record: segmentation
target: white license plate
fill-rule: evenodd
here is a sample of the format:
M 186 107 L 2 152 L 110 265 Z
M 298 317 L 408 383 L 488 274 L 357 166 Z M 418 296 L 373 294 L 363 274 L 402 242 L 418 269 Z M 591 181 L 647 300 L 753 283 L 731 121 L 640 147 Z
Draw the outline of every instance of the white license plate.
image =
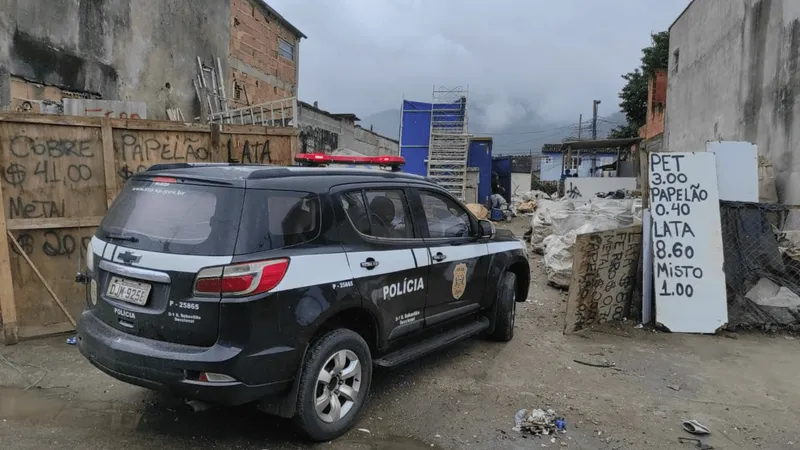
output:
M 146 304 L 151 288 L 149 284 L 124 279 L 117 277 L 112 277 L 107 290 L 107 295 L 112 298 L 142 306 Z

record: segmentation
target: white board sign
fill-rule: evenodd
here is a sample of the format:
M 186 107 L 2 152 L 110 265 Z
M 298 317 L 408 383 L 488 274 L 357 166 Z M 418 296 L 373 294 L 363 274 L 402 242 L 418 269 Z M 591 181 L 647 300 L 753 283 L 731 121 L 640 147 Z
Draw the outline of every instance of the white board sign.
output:
M 706 150 L 716 155 L 716 164 L 719 195 L 720 200 L 748 202 L 759 202 L 758 160 L 757 147 L 749 142 L 725 141 L 710 141 L 706 143 Z
M 712 333 L 728 322 L 719 201 L 716 172 L 715 154 L 706 152 L 692 153 L 654 153 L 650 155 L 650 192 L 652 223 L 652 240 L 656 303 L 656 321 L 673 332 Z
M 630 177 L 569 177 L 564 180 L 565 197 L 574 202 L 587 202 L 594 197 L 598 193 L 604 193 L 613 192 L 621 189 L 628 190 L 632 190 L 636 189 L 636 178 Z

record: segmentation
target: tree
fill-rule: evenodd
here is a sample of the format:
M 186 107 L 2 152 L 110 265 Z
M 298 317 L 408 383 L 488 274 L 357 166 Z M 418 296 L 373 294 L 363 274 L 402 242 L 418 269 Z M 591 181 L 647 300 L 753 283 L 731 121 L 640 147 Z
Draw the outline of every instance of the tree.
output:
M 646 123 L 647 116 L 648 82 L 652 74 L 659 69 L 666 69 L 668 65 L 669 53 L 669 32 L 665 31 L 651 35 L 651 45 L 642 50 L 641 67 L 621 76 L 627 81 L 619 95 L 621 102 L 619 106 L 626 116 L 627 124 L 615 128 L 609 133 L 609 137 L 614 138 L 634 137 L 638 136 L 638 129 Z

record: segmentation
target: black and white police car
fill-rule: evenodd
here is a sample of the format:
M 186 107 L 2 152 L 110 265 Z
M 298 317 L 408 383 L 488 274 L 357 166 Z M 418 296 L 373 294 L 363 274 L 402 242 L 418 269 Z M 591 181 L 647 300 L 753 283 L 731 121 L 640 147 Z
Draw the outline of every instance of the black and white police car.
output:
M 79 351 L 98 368 L 121 381 L 223 406 L 256 402 L 265 412 L 294 419 L 312 440 L 329 440 L 346 432 L 355 423 L 368 395 L 374 366 L 391 368 L 464 338 L 481 334 L 497 341 L 509 341 L 514 335 L 515 302 L 527 299 L 530 272 L 525 246 L 509 232 L 496 231 L 491 222 L 477 220 L 462 204 L 437 185 L 417 176 L 377 170 L 208 164 L 158 165 L 131 178 L 114 202 L 91 241 L 85 275 L 87 302 L 78 324 Z

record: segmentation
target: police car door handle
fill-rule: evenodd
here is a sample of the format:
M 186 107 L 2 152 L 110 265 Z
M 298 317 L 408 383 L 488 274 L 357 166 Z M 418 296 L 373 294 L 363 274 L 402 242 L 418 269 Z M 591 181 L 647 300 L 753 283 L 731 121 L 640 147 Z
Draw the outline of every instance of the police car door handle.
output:
M 446 259 L 447 258 L 446 255 L 442 254 L 441 252 L 437 252 L 437 254 L 433 255 L 432 258 L 435 261 L 440 262 Z
M 371 270 L 378 266 L 379 264 L 380 263 L 373 258 L 369 257 L 365 261 L 361 263 L 361 267 L 368 269 L 366 270 Z

